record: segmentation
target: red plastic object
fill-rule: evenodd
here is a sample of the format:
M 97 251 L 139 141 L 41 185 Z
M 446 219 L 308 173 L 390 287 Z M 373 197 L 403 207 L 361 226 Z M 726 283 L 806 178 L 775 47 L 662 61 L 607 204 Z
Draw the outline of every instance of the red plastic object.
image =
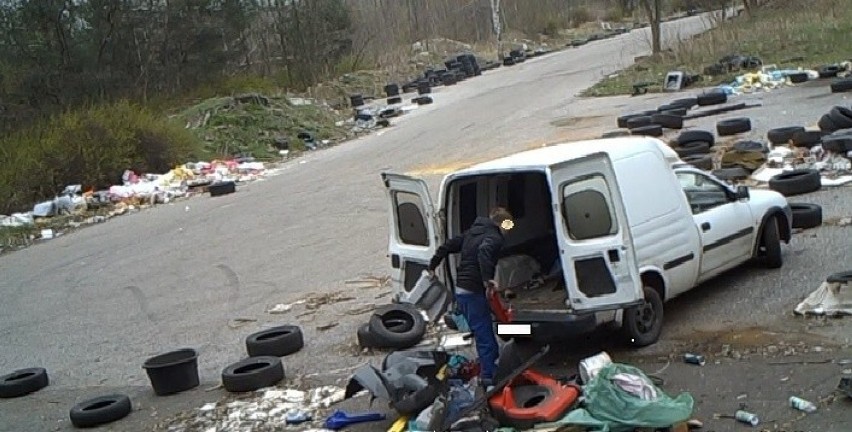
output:
M 500 298 L 500 293 L 495 290 L 490 290 L 487 292 L 489 304 L 497 320 L 502 323 L 510 323 L 513 319 L 513 312 L 511 308 L 504 305 L 504 304 Z
M 489 398 L 489 404 L 496 419 L 505 424 L 524 429 L 538 423 L 555 421 L 564 416 L 575 403 L 581 393 L 580 388 L 572 384 L 564 385 L 551 377 L 529 369 L 515 379 L 500 392 Z M 521 394 L 524 390 L 528 391 L 526 395 Z M 534 389 L 531 394 L 528 389 Z

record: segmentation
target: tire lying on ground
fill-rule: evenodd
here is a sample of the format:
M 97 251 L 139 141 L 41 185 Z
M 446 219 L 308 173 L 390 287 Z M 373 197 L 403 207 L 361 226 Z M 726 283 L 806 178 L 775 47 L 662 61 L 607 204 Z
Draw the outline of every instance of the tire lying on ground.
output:
M 767 133 L 767 139 L 774 145 L 782 145 L 787 144 L 791 141 L 794 134 L 798 132 L 805 132 L 806 128 L 799 126 L 791 126 L 787 127 L 775 128 L 769 130 Z
M 852 150 L 852 129 L 849 134 L 843 133 L 837 133 L 845 130 L 839 130 L 832 134 L 822 138 L 822 147 L 824 150 L 842 154 L 845 154 Z
M 768 183 L 770 189 L 780 193 L 785 196 L 791 196 L 803 194 L 816 191 L 821 188 L 821 178 L 818 170 L 808 169 L 798 169 L 787 171 L 772 177 Z
M 713 133 L 708 131 L 700 130 L 688 130 L 680 133 L 678 137 L 676 138 L 676 142 L 679 146 L 689 142 L 700 141 L 709 143 L 711 147 L 715 142 L 715 137 Z
M 649 124 L 651 125 L 642 126 L 630 129 L 631 135 L 643 136 L 647 136 L 658 137 L 663 135 L 663 130 L 662 126 L 655 124 Z
M 295 325 L 284 325 L 271 328 L 249 335 L 245 340 L 248 355 L 251 357 L 266 356 L 270 356 L 283 357 L 297 352 L 303 348 L 304 344 L 303 334 L 301 328 Z
M 634 129 L 639 127 L 646 126 L 652 124 L 652 116 L 643 115 L 642 116 L 638 116 L 630 118 L 625 122 L 626 128 L 630 129 Z
M 643 114 L 634 113 L 634 114 L 623 115 L 618 117 L 617 120 L 617 126 L 620 128 L 628 128 L 627 121 L 633 118 L 643 116 Z
M 852 78 L 843 78 L 845 79 L 838 80 L 832 83 L 831 83 L 830 87 L 832 92 L 837 93 L 842 92 L 846 92 L 852 90 Z
M 221 182 L 214 183 L 207 187 L 211 197 L 220 196 L 230 194 L 236 192 L 236 186 L 235 182 L 231 181 L 225 181 Z
M 251 357 L 232 364 L 226 367 L 222 372 L 221 377 L 223 386 L 228 392 L 239 393 L 248 392 L 271 386 L 284 379 L 285 375 L 282 363 L 279 357 L 265 356 Z
M 421 97 L 413 98 L 412 101 L 413 102 L 419 105 L 427 105 L 433 103 L 433 99 L 431 97 L 427 96 L 419 96 Z
M 687 109 L 685 108 L 672 108 L 674 109 L 670 109 L 662 111 L 661 114 L 665 114 L 677 116 L 682 117 L 686 115 L 687 115 Z
M 426 330 L 426 322 L 419 310 L 413 305 L 401 303 L 383 306 L 374 312 L 369 321 L 369 330 L 379 347 L 403 349 L 414 346 L 422 340 Z
M 743 117 L 738 118 L 734 118 L 721 120 L 716 123 L 717 132 L 719 136 L 728 136 L 751 131 L 751 122 L 749 118 Z
M 852 283 L 852 271 L 846 271 L 844 272 L 840 272 L 829 275 L 826 279 L 827 282 L 832 283 Z
M 733 148 L 735 150 L 745 152 L 765 152 L 765 147 L 763 143 L 756 141 L 746 140 L 734 143 Z
M 696 97 L 690 97 L 678 99 L 671 101 L 668 105 L 677 107 L 687 109 L 687 110 L 692 108 L 698 104 Z
M 822 209 L 819 205 L 807 203 L 789 203 L 792 211 L 792 227 L 804 229 L 816 227 L 821 225 L 823 220 Z
M 706 106 L 713 105 L 722 104 L 727 102 L 727 95 L 722 92 L 708 92 L 697 96 L 696 101 L 697 105 L 702 106 Z
M 733 168 L 724 168 L 712 171 L 712 174 L 716 177 L 722 180 L 741 180 L 746 179 L 750 176 L 750 172 L 744 168 L 738 167 Z
M 659 125 L 666 128 L 673 129 L 681 129 L 683 126 L 683 119 L 681 116 L 677 116 L 668 114 L 654 114 L 651 118 L 652 123 Z
M 852 128 L 852 111 L 848 108 L 840 106 L 835 106 L 830 110 L 828 114 L 833 122 L 839 129 L 843 129 Z
M 829 114 L 824 114 L 826 115 L 821 116 L 817 124 L 821 131 L 826 132 L 833 132 L 841 128 L 834 123 Z
M 46 369 L 42 368 L 27 368 L 18 370 L 0 377 L 0 398 L 15 398 L 33 393 L 49 385 L 49 379 Z
M 829 78 L 836 77 L 841 70 L 840 66 L 834 65 L 826 65 L 818 68 L 818 73 L 820 78 Z
M 695 167 L 702 170 L 709 171 L 713 169 L 713 159 L 712 155 L 708 154 L 694 154 L 682 157 L 682 161 Z
M 606 132 L 601 135 L 601 138 L 612 138 L 619 137 L 630 136 L 630 132 L 625 130 L 618 130 L 614 131 L 610 131 Z
M 803 130 L 805 131 L 800 131 L 793 134 L 791 140 L 793 146 L 798 147 L 809 148 L 813 147 L 821 142 L 822 138 L 822 133 L 819 131 L 813 131 Z
M 377 348 L 379 347 L 372 334 L 369 329 L 369 323 L 364 323 L 357 329 L 356 336 L 358 345 L 362 348 Z
M 681 157 L 689 156 L 694 155 L 701 155 L 708 154 L 712 146 L 708 142 L 704 141 L 691 141 L 678 146 L 674 148 L 675 152 Z
M 804 72 L 800 72 L 798 73 L 789 74 L 788 76 L 789 78 L 791 83 L 801 83 L 806 82 L 810 79 L 809 78 L 808 74 Z
M 70 420 L 75 427 L 80 428 L 85 428 L 92 427 L 109 423 L 119 420 L 129 415 L 132 410 L 131 402 L 128 396 L 120 394 L 114 394 L 94 398 L 79 403 L 73 406 L 69 413 Z

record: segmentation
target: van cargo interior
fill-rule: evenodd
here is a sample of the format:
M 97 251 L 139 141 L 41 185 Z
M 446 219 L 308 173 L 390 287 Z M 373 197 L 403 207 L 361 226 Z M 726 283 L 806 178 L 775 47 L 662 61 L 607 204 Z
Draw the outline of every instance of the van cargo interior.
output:
M 511 301 L 517 310 L 565 310 L 567 296 L 559 262 L 559 256 L 548 182 L 544 173 L 532 171 L 505 174 L 469 176 L 455 180 L 450 186 L 446 204 L 448 237 L 458 235 L 470 227 L 477 217 L 487 217 L 493 207 L 500 206 L 509 210 L 514 219 L 514 227 L 505 234 L 504 251 L 498 265 L 496 277 L 500 285 L 511 289 L 515 296 Z M 555 275 L 547 283 L 530 286 L 526 284 L 533 278 L 550 275 L 553 271 Z M 451 272 L 454 280 L 458 256 L 451 256 Z

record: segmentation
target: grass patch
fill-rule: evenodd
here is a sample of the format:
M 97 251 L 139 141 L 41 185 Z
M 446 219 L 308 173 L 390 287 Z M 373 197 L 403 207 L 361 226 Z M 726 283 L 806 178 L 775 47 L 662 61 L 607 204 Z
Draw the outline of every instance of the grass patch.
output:
M 671 46 L 671 50 L 656 58 L 644 59 L 622 71 L 604 79 L 582 93 L 582 96 L 612 96 L 632 93 L 633 85 L 638 82 L 651 82 L 655 84 L 648 87 L 648 92 L 661 92 L 665 73 L 674 70 L 682 70 L 691 73 L 702 73 L 705 67 L 730 54 L 755 55 L 762 59 L 764 64 L 775 64 L 783 68 L 812 67 L 848 60 L 852 49 L 852 12 L 847 0 L 815 0 L 804 4 L 790 0 L 777 0 L 753 11 L 754 16 L 750 18 L 743 12 L 741 16 L 722 23 L 714 29 L 690 39 L 678 40 Z M 737 73 L 714 77 L 705 76 L 701 85 L 715 85 L 731 82 Z
M 347 138 L 350 133 L 350 127 L 335 124 L 344 117 L 328 107 L 317 102 L 308 100 L 291 99 L 285 96 L 266 96 L 258 94 L 249 94 L 235 97 L 211 98 L 189 108 L 174 116 L 188 127 L 189 131 L 195 135 L 203 144 L 205 153 L 213 157 L 219 157 L 242 153 L 250 153 L 257 158 L 265 159 L 274 156 L 275 150 L 273 144 L 276 139 L 285 138 L 289 141 L 291 150 L 304 150 L 304 145 L 297 135 L 304 131 L 312 133 L 317 140 L 329 139 L 335 141 Z

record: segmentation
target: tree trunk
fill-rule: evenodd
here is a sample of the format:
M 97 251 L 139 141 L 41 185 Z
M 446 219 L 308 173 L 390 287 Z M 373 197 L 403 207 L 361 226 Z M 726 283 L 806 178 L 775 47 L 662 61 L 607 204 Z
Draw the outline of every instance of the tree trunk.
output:
M 660 4 L 660 0 L 642 0 L 642 5 L 649 20 L 651 30 L 652 42 L 652 54 L 657 56 L 661 51 L 661 18 L 660 14 L 661 10 Z

